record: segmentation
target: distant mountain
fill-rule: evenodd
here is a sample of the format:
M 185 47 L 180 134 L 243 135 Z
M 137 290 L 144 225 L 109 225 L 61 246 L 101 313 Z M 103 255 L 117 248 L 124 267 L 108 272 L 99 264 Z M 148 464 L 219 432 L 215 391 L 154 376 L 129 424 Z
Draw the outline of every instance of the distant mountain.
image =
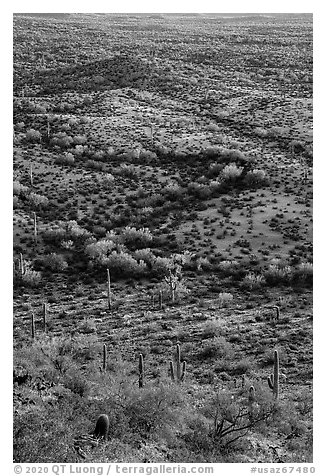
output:
M 59 19 L 70 17 L 73 14 L 69 13 L 14 13 L 14 16 L 20 15 L 18 16 L 35 17 L 56 18 Z

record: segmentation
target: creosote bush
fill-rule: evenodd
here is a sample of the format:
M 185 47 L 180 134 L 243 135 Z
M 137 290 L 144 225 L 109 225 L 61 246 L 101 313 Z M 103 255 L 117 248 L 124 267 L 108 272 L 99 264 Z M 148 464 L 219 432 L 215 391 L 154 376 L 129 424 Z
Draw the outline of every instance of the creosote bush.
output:
M 64 271 L 68 266 L 68 264 L 64 257 L 60 254 L 54 253 L 52 253 L 48 255 L 45 255 L 42 259 L 43 266 L 47 269 L 56 272 Z
M 243 167 L 238 167 L 235 163 L 231 163 L 231 164 L 225 166 L 219 175 L 219 178 L 223 181 L 229 182 L 233 182 L 242 175 Z

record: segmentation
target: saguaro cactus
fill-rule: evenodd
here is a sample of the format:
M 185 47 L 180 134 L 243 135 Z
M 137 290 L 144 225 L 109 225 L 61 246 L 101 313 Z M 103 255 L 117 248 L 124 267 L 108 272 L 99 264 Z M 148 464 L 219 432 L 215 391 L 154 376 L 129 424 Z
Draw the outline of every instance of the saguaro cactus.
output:
M 274 372 L 268 378 L 268 383 L 269 387 L 273 390 L 273 394 L 275 399 L 278 399 L 279 395 L 279 357 L 278 352 L 276 349 L 274 352 Z
M 34 240 L 36 244 L 37 242 L 37 217 L 35 212 L 33 212 L 33 216 L 34 228 Z
M 174 369 L 173 361 L 169 361 L 169 366 L 171 375 L 171 379 L 174 381 L 180 382 L 184 381 L 186 370 L 186 363 L 185 361 L 181 362 L 181 355 L 180 346 L 181 345 L 177 344 L 176 355 L 176 373 Z
M 154 307 L 155 305 L 155 295 L 154 291 L 152 291 L 150 296 L 151 298 L 151 306 Z
M 43 328 L 44 332 L 46 332 L 47 316 L 47 307 L 46 303 L 43 303 L 43 308 L 42 306 L 43 314 L 42 312 L 43 322 Z
M 34 340 L 35 336 L 35 318 L 34 313 L 32 313 L 31 318 L 31 336 Z
M 140 354 L 139 357 L 139 388 L 143 388 L 144 384 L 144 363 L 143 354 Z
M 47 137 L 49 140 L 50 136 L 50 125 L 49 118 L 47 115 Z
M 105 372 L 107 367 L 107 347 L 105 343 L 103 346 L 103 367 L 102 365 L 103 372 Z
M 248 403 L 248 407 L 249 419 L 251 420 L 253 416 L 253 412 L 255 400 L 256 399 L 255 392 L 255 388 L 252 386 L 250 386 L 249 390 Z
M 107 270 L 107 291 L 108 305 L 108 309 L 110 310 L 112 309 L 112 305 L 111 288 L 111 284 L 110 271 L 108 267 Z
M 31 161 L 30 163 L 30 167 L 29 171 L 30 183 L 31 187 L 33 187 L 33 165 Z
M 25 272 L 25 266 L 23 256 L 21 252 L 19 255 L 19 269 L 21 276 L 23 276 Z

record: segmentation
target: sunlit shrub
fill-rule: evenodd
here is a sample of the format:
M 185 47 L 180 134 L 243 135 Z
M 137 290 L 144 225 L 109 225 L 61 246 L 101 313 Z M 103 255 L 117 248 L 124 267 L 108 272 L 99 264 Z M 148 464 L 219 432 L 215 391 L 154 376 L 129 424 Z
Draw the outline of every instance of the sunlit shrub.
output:
M 255 169 L 253 170 L 248 172 L 245 177 L 245 182 L 250 186 L 256 187 L 261 186 L 266 184 L 267 180 L 265 171 L 261 169 Z
M 245 288 L 250 289 L 259 289 L 266 281 L 264 276 L 249 272 L 244 278 L 242 282 L 242 286 Z
M 103 262 L 110 270 L 115 276 L 120 277 L 137 277 L 142 276 L 147 272 L 147 267 L 145 263 L 140 260 L 139 262 L 126 252 L 120 251 L 122 252 L 113 251 Z
M 233 182 L 242 175 L 243 167 L 238 167 L 235 163 L 231 163 L 231 164 L 225 166 L 221 172 L 219 176 L 220 179 L 224 181 L 228 181 Z
M 153 236 L 151 232 L 148 228 L 144 228 L 136 229 L 135 227 L 131 227 L 127 226 L 121 232 L 119 237 L 121 242 L 130 249 L 137 249 L 144 248 L 151 244 L 152 240 L 153 240 Z
M 29 195 L 28 200 L 31 205 L 35 207 L 44 207 L 48 206 L 49 202 L 48 198 L 42 195 L 37 194 L 33 192 L 32 191 Z
M 40 284 L 41 280 L 41 273 L 32 269 L 26 269 L 24 273 L 21 277 L 21 280 L 24 285 L 32 287 L 36 287 Z
M 29 192 L 29 188 L 18 181 L 17 180 L 13 182 L 13 194 L 17 196 L 21 196 L 25 197 L 27 196 Z
M 40 132 L 35 130 L 36 129 L 31 129 L 27 130 L 27 131 L 25 136 L 27 141 L 28 140 L 30 142 L 38 142 L 41 140 L 41 136 L 42 137 Z
M 86 246 L 85 251 L 86 255 L 87 255 L 92 259 L 97 260 L 101 260 L 110 252 L 115 248 L 116 244 L 112 241 L 107 239 L 103 239 L 95 243 L 92 243 Z
M 264 272 L 264 276 L 268 284 L 272 284 L 274 285 L 288 283 L 292 280 L 293 274 L 293 269 L 289 266 L 281 262 L 277 264 L 270 264 L 267 270 Z
M 42 259 L 43 266 L 47 269 L 56 272 L 64 271 L 68 267 L 68 263 L 67 262 L 62 255 L 55 253 L 51 253 L 51 254 L 44 256 Z
M 233 296 L 231 293 L 223 292 L 218 294 L 218 303 L 219 307 L 227 307 L 233 300 Z

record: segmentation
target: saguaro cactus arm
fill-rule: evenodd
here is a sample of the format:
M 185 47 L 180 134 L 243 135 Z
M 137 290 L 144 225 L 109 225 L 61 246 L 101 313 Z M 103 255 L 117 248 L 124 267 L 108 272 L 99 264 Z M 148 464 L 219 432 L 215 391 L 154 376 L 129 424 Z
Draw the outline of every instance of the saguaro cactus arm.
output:
M 103 346 L 103 366 L 102 368 L 104 373 L 106 371 L 107 365 L 107 347 L 105 343 Z

